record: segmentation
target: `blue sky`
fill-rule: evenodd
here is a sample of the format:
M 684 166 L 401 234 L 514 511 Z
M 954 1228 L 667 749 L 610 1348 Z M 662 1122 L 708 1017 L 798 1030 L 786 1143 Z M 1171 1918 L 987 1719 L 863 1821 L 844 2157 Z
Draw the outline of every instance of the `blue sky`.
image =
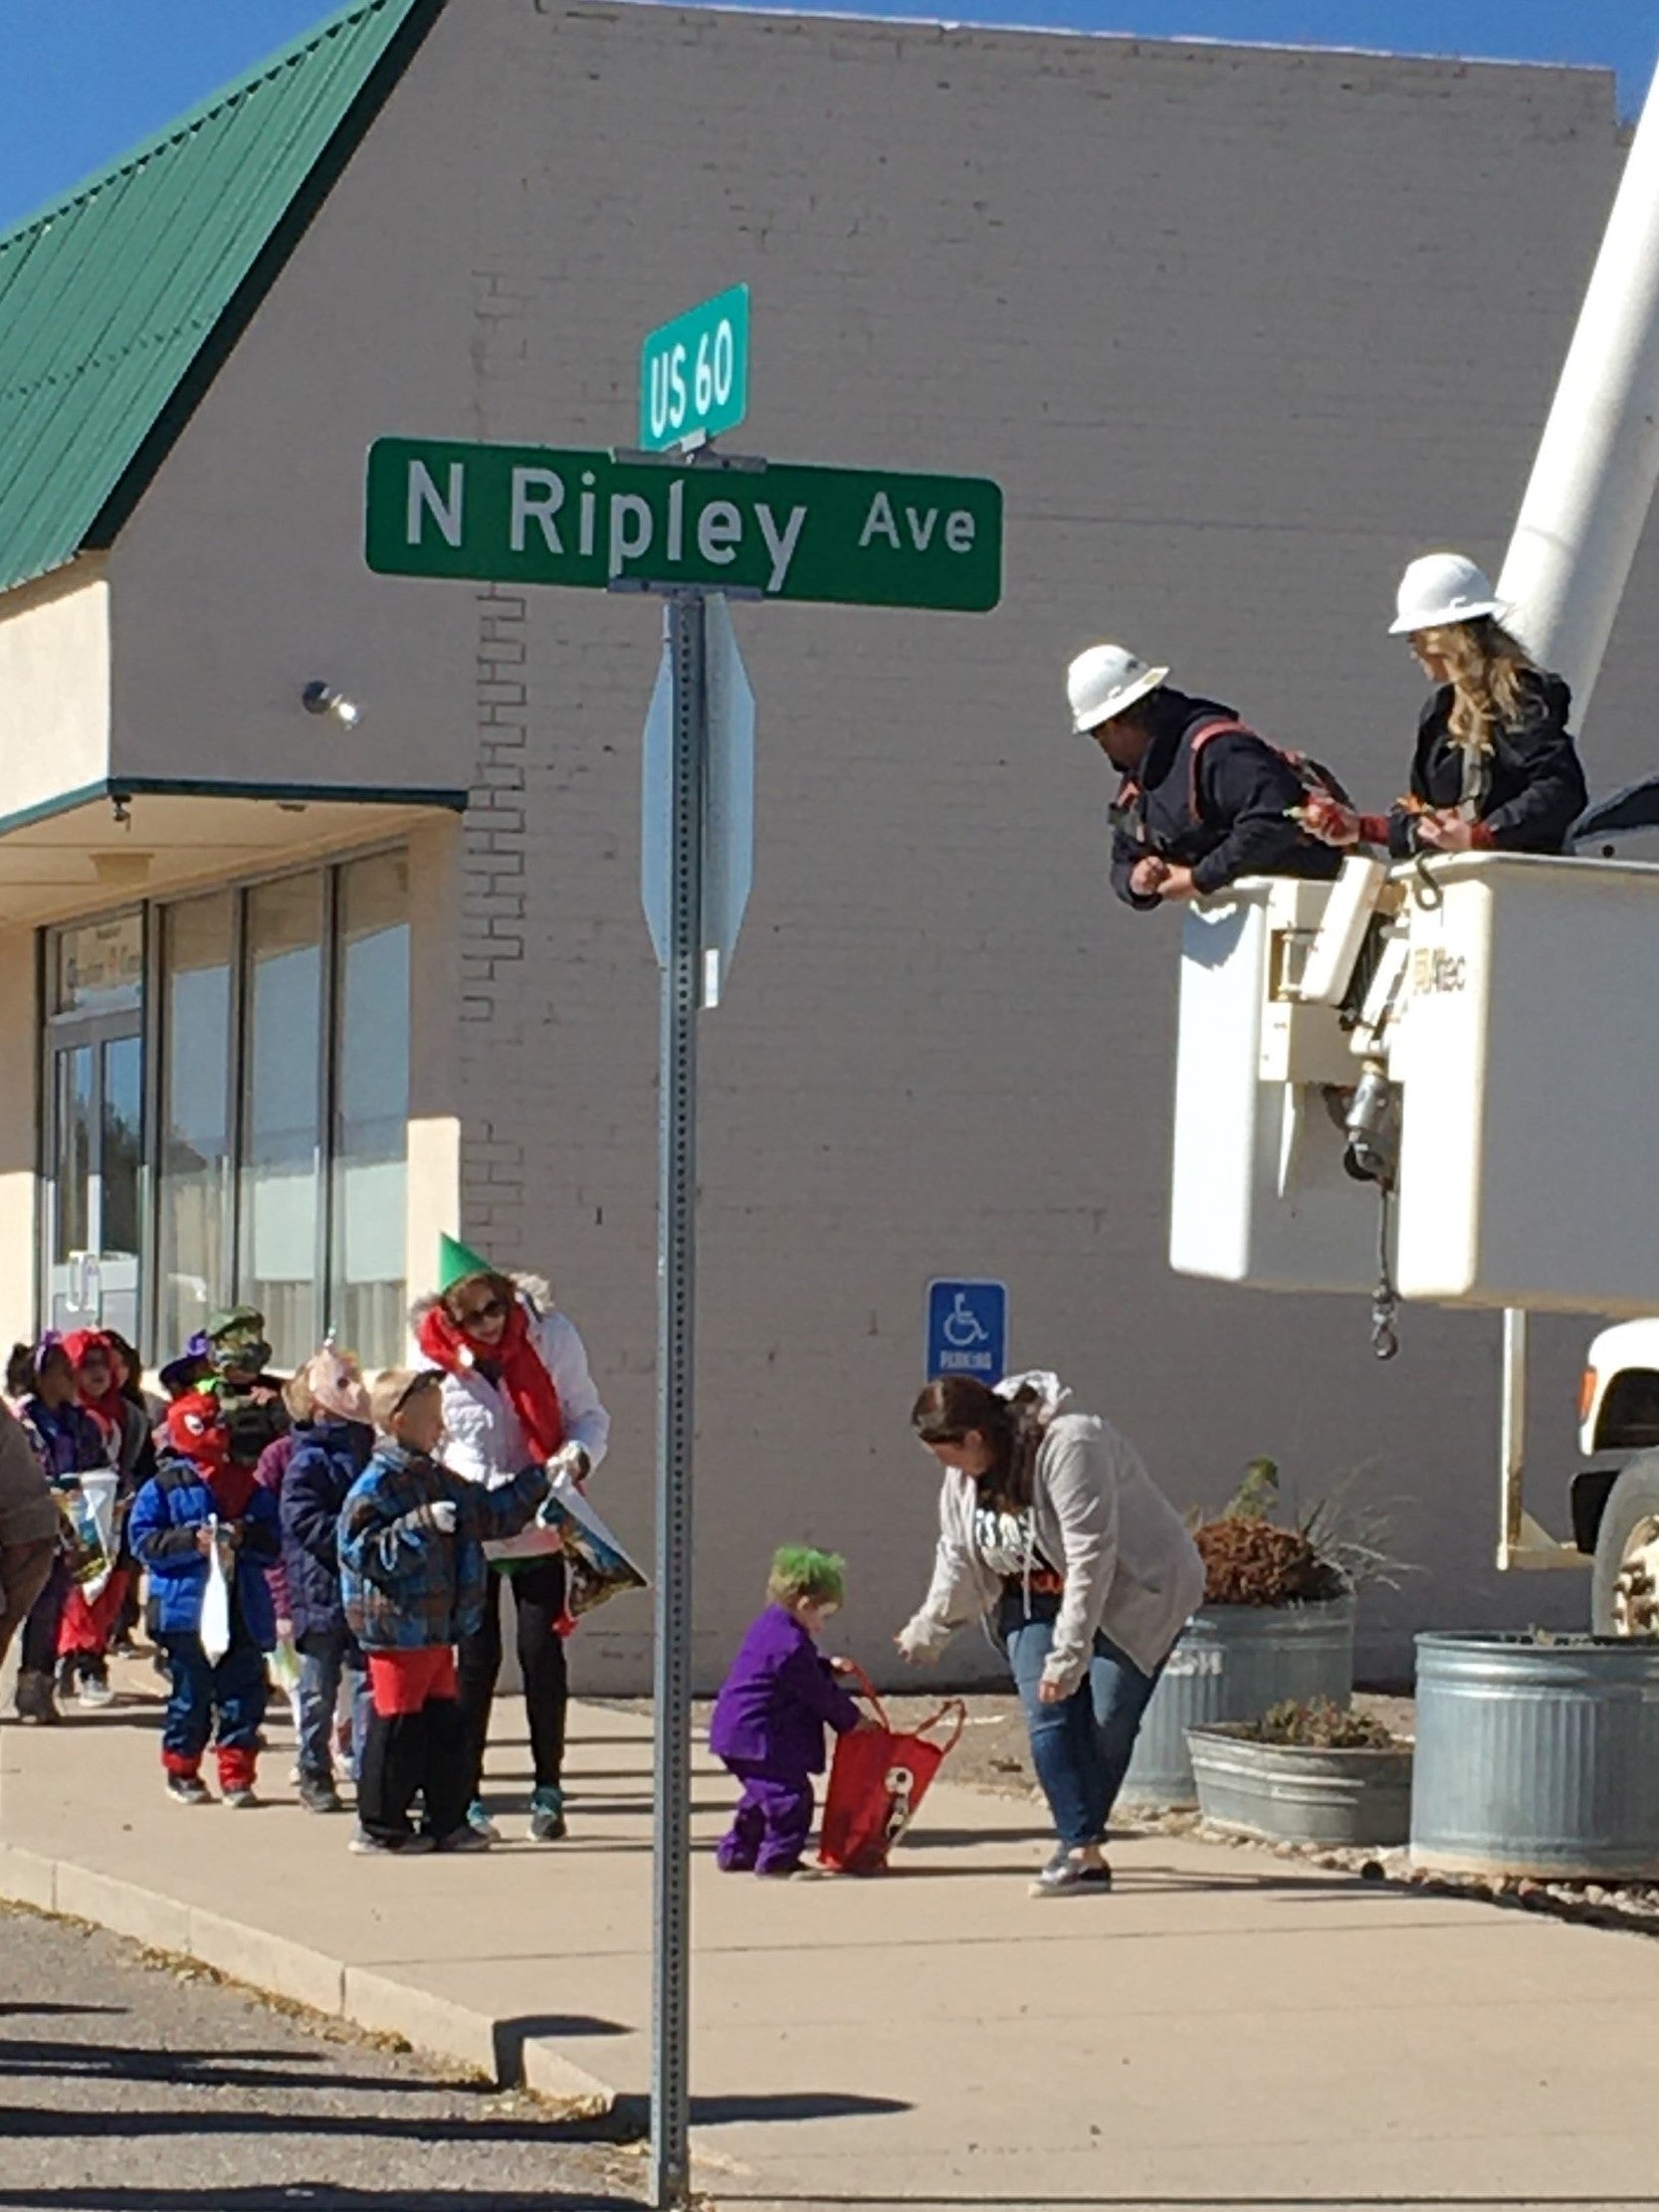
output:
M 0 228 L 8 227 L 328 13 L 327 0 L 2 0 L 5 40 L 0 79 Z M 1659 0 L 947 0 L 935 12 L 960 20 L 1064 26 L 1149 36 L 1196 36 L 1603 65 L 1618 70 L 1621 109 L 1635 112 L 1659 52 Z M 841 12 L 926 16 L 925 5 L 842 2 Z

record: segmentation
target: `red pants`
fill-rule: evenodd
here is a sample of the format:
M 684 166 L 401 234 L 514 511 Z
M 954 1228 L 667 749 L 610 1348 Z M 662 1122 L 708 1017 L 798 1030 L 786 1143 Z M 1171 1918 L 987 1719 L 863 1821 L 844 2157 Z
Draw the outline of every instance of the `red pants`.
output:
M 357 1798 L 359 1823 L 367 1833 L 395 1844 L 412 1834 L 409 1810 L 418 1793 L 424 1800 L 426 1832 L 441 1842 L 465 1827 L 470 1792 L 465 1743 L 457 1698 L 457 1671 L 453 1648 L 443 1646 L 367 1653 L 373 1710 L 359 1764 Z
M 367 1661 L 370 1692 L 375 1712 L 388 1718 L 420 1712 L 431 1699 L 454 1700 L 459 1696 L 455 1649 L 445 1646 L 368 1652 Z
M 117 1567 L 111 1571 L 96 1600 L 89 1601 L 79 1587 L 71 1589 L 66 1599 L 59 1628 L 58 1656 L 81 1655 L 104 1658 L 124 1602 L 130 1578 L 128 1568 Z

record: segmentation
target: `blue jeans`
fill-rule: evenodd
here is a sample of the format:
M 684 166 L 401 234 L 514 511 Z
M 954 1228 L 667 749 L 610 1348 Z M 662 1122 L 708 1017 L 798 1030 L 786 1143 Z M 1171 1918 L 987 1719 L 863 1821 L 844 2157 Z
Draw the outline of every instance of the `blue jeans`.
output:
M 265 1654 L 250 1642 L 236 1641 L 216 1666 L 208 1662 L 196 1634 L 163 1635 L 162 1644 L 169 1666 L 171 1685 L 162 1737 L 163 1764 L 169 1772 L 195 1774 L 217 1723 L 216 1747 L 226 1787 L 241 1779 L 251 1780 L 266 1704 L 267 1682 Z
M 370 1706 L 366 1661 L 354 1638 L 343 1626 L 333 1630 L 308 1631 L 296 1641 L 303 1662 L 299 1690 L 300 1725 L 297 1763 L 304 1780 L 326 1784 L 333 1781 L 333 1737 L 335 1713 L 342 1674 L 349 1678 L 353 1758 L 360 1763 L 367 1738 Z
M 1088 1673 L 1069 1701 L 1045 1705 L 1038 1699 L 1043 1670 L 1052 1648 L 1059 1598 L 1033 1594 L 1027 1621 L 1024 1594 L 1016 1589 L 1005 1598 L 999 1623 L 1025 1711 L 1033 1762 L 1061 1843 L 1071 1849 L 1102 1842 L 1129 1764 L 1143 1713 L 1162 1666 L 1149 1677 L 1103 1634 L 1098 1634 Z

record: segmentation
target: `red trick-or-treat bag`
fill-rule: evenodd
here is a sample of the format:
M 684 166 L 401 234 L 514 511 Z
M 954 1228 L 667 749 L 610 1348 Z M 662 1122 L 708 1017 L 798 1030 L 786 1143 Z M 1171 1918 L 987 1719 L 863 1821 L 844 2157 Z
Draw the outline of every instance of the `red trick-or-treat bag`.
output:
M 874 1875 L 886 1870 L 891 1847 L 910 1825 L 943 1759 L 954 1746 L 965 1724 L 966 1709 L 961 1700 L 948 1700 L 914 1733 L 897 1733 L 867 1677 L 856 1666 L 849 1671 L 880 1724 L 874 1731 L 850 1731 L 838 1736 L 822 1820 L 819 1859 L 824 1868 L 849 1875 Z M 929 1740 L 932 1732 L 947 1721 L 951 1724 L 942 1740 Z

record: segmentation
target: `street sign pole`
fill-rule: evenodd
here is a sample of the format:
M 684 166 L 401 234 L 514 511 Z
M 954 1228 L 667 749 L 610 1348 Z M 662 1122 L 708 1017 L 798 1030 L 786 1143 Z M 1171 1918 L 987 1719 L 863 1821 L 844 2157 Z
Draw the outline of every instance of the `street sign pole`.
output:
M 662 594 L 666 602 L 666 654 L 643 733 L 642 903 L 661 967 L 658 1294 L 651 2192 L 659 2212 L 689 2204 L 690 1849 L 697 1040 L 700 1007 L 719 1003 L 748 897 L 752 867 L 754 700 L 724 602 L 733 597 L 985 613 L 1001 593 L 1002 490 L 989 480 L 787 465 L 713 455 L 708 441 L 742 421 L 747 399 L 748 296 L 739 286 L 650 333 L 641 355 L 640 449 L 622 453 L 381 437 L 367 455 L 364 560 L 376 574 Z M 974 1303 L 983 1285 L 959 1283 L 937 1322 L 944 1363 L 999 1365 L 994 1328 Z
M 708 725 L 705 605 L 700 591 L 672 593 L 665 612 L 672 679 L 672 781 L 667 947 L 661 987 L 658 1294 L 655 1825 L 651 2202 L 663 2212 L 689 2203 L 690 1745 L 692 1671 L 693 1461 L 696 1245 L 697 1029 L 703 986 L 702 911 Z

